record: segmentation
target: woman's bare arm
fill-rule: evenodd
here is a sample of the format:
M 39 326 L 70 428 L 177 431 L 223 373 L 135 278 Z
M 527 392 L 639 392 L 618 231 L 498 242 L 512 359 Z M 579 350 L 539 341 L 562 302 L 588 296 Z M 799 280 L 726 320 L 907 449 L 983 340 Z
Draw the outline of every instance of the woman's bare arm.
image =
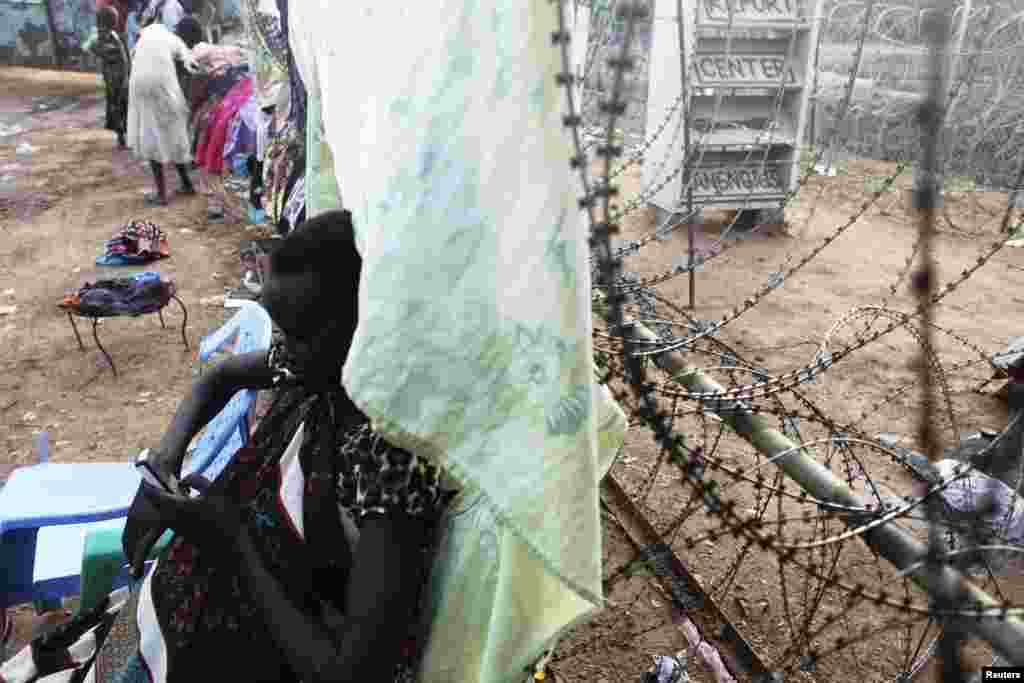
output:
M 237 391 L 245 389 L 265 389 L 271 387 L 273 376 L 267 363 L 267 351 L 257 351 L 230 356 L 203 375 L 193 386 L 191 393 L 179 405 L 175 414 L 158 447 L 152 456 L 155 465 L 164 471 L 179 476 L 184 457 L 189 444 L 196 434 L 212 420 L 226 405 Z
M 252 597 L 258 603 L 266 625 L 299 678 L 306 683 L 349 683 L 390 680 L 413 617 L 415 604 L 420 594 L 424 574 L 422 544 L 426 528 L 422 522 L 400 513 L 374 517 L 364 522 L 347 589 L 344 622 L 340 633 L 329 633 L 321 624 L 299 609 L 288 599 L 276 578 L 265 569 L 261 556 L 243 529 L 238 543 L 242 574 Z

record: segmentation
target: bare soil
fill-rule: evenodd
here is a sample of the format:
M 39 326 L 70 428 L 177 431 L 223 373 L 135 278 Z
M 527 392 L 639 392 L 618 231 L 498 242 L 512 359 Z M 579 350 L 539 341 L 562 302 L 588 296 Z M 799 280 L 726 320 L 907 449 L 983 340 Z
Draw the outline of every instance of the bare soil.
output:
M 34 433 L 47 431 L 52 462 L 128 460 L 142 448 L 155 444 L 193 379 L 198 341 L 229 317 L 232 311 L 202 301 L 240 283 L 239 241 L 264 236 L 233 220 L 208 225 L 203 197 L 177 198 L 164 208 L 145 208 L 142 195 L 153 188 L 148 169 L 127 151 L 117 149 L 115 135 L 103 129 L 103 87 L 98 75 L 0 67 L 0 122 L 24 130 L 0 139 L 0 311 L 17 310 L 0 314 L 0 434 L 0 467 L 34 463 Z M 184 349 L 180 332 L 182 313 L 173 302 L 163 311 L 168 327 L 163 330 L 156 316 L 108 319 L 100 324 L 99 335 L 117 365 L 119 376 L 115 378 L 93 341 L 88 320 L 77 322 L 87 349 L 80 352 L 67 318 L 56 306 L 66 292 L 100 278 L 120 276 L 151 269 L 174 281 L 188 310 L 187 334 L 192 351 Z M 104 245 L 126 221 L 136 218 L 152 220 L 167 232 L 172 257 L 143 267 L 101 267 L 94 264 Z M 17 639 L 23 640 L 31 626 L 27 608 L 19 611 Z M 31 145 L 32 152 L 17 153 L 18 146 Z
M 918 642 L 929 643 L 938 630 L 920 615 L 863 601 L 849 606 L 848 591 L 812 577 L 793 563 L 780 563 L 776 552 L 746 546 L 692 501 L 692 489 L 681 482 L 679 470 L 665 461 L 647 429 L 632 429 L 626 451 L 611 470 L 733 623 L 772 669 L 788 668 L 787 680 L 890 682 L 914 655 Z M 891 294 L 917 236 L 917 214 L 910 208 L 908 176 L 840 237 L 777 290 L 717 335 L 739 354 L 775 376 L 809 365 L 830 327 L 853 307 L 881 304 L 909 313 L 915 304 L 905 277 Z M 787 210 L 787 222 L 720 245 L 721 253 L 696 274 L 696 310 L 687 310 L 688 278 L 684 274 L 656 287 L 658 293 L 685 310 L 676 313 L 659 304 L 659 318 L 685 322 L 684 313 L 705 321 L 717 321 L 745 301 L 776 272 L 788 268 L 856 214 L 880 178 L 895 172 L 895 163 L 851 162 L 846 176 L 811 179 L 801 191 L 796 207 Z M 913 336 L 899 329 L 849 356 L 799 391 L 832 421 L 874 435 L 884 432 L 904 437 L 900 445 L 916 449 L 921 399 L 914 362 L 920 349 Z M 567 681 L 636 681 L 655 656 L 686 649 L 686 642 L 659 584 L 642 571 L 630 579 L 614 582 L 608 596 L 614 606 L 568 639 L 554 668 Z M 770 522 L 797 517 L 782 527 L 791 542 L 833 538 L 845 528 L 835 518 L 826 521 L 813 507 L 758 491 L 751 484 L 755 467 L 766 460 L 734 433 L 682 402 L 675 426 L 691 448 L 700 446 L 721 465 L 747 473 L 751 480 L 733 485 L 724 473 L 708 470 L 740 512 Z M 1010 337 L 1020 335 L 1024 252 L 1007 247 L 937 307 L 936 322 L 990 354 L 1002 349 Z M 995 240 L 1008 197 L 995 193 L 947 196 L 949 222 L 940 221 L 936 252 L 941 284 L 959 276 Z M 855 444 L 846 452 L 824 443 L 804 451 L 832 468 L 869 502 L 891 501 L 914 492 L 914 477 L 882 451 Z M 984 362 L 947 375 L 955 425 L 940 394 L 935 422 L 944 447 L 954 446 L 960 433 L 1006 425 L 1006 405 L 990 394 L 997 384 L 975 391 L 992 373 Z M 927 607 L 924 596 L 856 538 L 796 554 L 805 567 L 815 562 L 835 579 L 887 592 L 898 601 L 909 593 L 915 606 Z M 626 271 L 647 278 L 662 274 L 687 258 L 687 234 L 684 228 L 624 259 Z M 697 351 L 684 356 L 727 387 L 752 383 L 750 372 L 728 370 L 722 358 Z M 606 519 L 606 576 L 611 576 L 637 554 L 617 527 Z M 827 652 L 838 636 L 854 641 L 802 672 L 794 638 L 813 630 L 812 647 Z M 945 333 L 936 332 L 935 347 L 944 368 L 977 358 L 979 354 Z M 1018 605 L 1024 603 L 1024 584 L 1018 568 L 1011 575 L 979 581 L 989 592 Z M 694 239 L 698 250 L 710 251 L 733 214 L 708 212 Z M 625 218 L 620 243 L 647 235 L 656 227 L 653 211 L 640 210 Z M 756 402 L 770 411 L 810 413 L 808 406 L 787 393 Z M 828 349 L 835 352 L 864 330 L 864 320 L 835 331 Z M 969 670 L 991 663 L 991 652 L 973 640 L 966 650 Z M 829 430 L 802 417 L 799 425 L 804 443 L 829 436 Z M 622 197 L 633 197 L 641 190 L 639 168 L 621 177 Z M 903 523 L 923 543 L 926 527 L 920 519 Z M 671 534 L 672 522 L 686 509 L 698 510 Z M 908 384 L 909 390 L 875 411 L 871 407 Z M 934 659 L 918 680 L 940 680 Z M 693 680 L 714 681 L 709 671 L 691 667 Z M 777 470 L 769 464 L 763 470 L 771 484 Z M 768 411 L 767 419 L 781 428 L 781 418 Z M 711 642 L 720 642 L 719 633 L 702 633 Z M 810 524 L 798 519 L 807 511 L 814 513 Z M 895 628 L 895 621 L 913 621 L 912 626 Z M 791 482 L 784 486 L 793 495 L 800 489 Z M 778 534 L 774 522 L 763 529 Z M 854 460 L 862 470 L 850 472 Z

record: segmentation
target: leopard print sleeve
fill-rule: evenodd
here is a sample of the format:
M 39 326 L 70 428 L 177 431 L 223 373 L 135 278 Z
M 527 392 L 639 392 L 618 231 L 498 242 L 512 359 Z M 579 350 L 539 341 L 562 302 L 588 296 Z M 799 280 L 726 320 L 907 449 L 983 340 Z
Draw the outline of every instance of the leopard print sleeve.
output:
M 288 350 L 283 336 L 275 336 L 271 343 L 268 353 L 267 363 L 272 373 L 272 381 L 275 388 L 285 385 L 294 384 L 301 381 L 301 375 L 294 360 Z
M 394 447 L 373 431 L 368 422 L 347 431 L 338 449 L 342 464 L 339 468 L 339 504 L 349 512 L 358 524 L 369 514 L 386 514 L 398 508 L 413 517 L 433 518 L 438 515 L 447 499 L 442 492 L 440 469 L 433 464 L 407 451 Z

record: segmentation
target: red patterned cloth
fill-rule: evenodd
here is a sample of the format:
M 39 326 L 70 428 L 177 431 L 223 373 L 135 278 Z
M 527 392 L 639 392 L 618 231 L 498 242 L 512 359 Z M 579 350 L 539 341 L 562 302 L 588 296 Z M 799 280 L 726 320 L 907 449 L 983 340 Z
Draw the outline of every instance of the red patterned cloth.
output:
M 104 246 L 104 253 L 96 259 L 97 265 L 120 265 L 145 263 L 169 257 L 169 246 L 166 234 L 153 222 L 142 220 L 132 220 L 125 224 L 112 239 L 107 241 Z
M 221 102 L 210 114 L 205 132 L 199 141 L 195 154 L 197 165 L 213 175 L 221 175 L 224 167 L 224 150 L 231 121 L 238 115 L 239 111 L 253 93 L 253 79 L 247 76 L 234 85 Z

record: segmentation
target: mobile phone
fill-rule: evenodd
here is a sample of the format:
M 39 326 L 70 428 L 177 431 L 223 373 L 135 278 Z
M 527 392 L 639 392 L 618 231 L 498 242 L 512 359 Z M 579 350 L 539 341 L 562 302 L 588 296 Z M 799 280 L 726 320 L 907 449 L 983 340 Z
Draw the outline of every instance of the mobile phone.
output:
M 151 485 L 173 495 L 175 493 L 171 488 L 159 475 L 148 459 L 149 453 L 149 449 L 144 449 L 139 455 L 136 460 L 135 465 L 139 472 L 142 479 Z

